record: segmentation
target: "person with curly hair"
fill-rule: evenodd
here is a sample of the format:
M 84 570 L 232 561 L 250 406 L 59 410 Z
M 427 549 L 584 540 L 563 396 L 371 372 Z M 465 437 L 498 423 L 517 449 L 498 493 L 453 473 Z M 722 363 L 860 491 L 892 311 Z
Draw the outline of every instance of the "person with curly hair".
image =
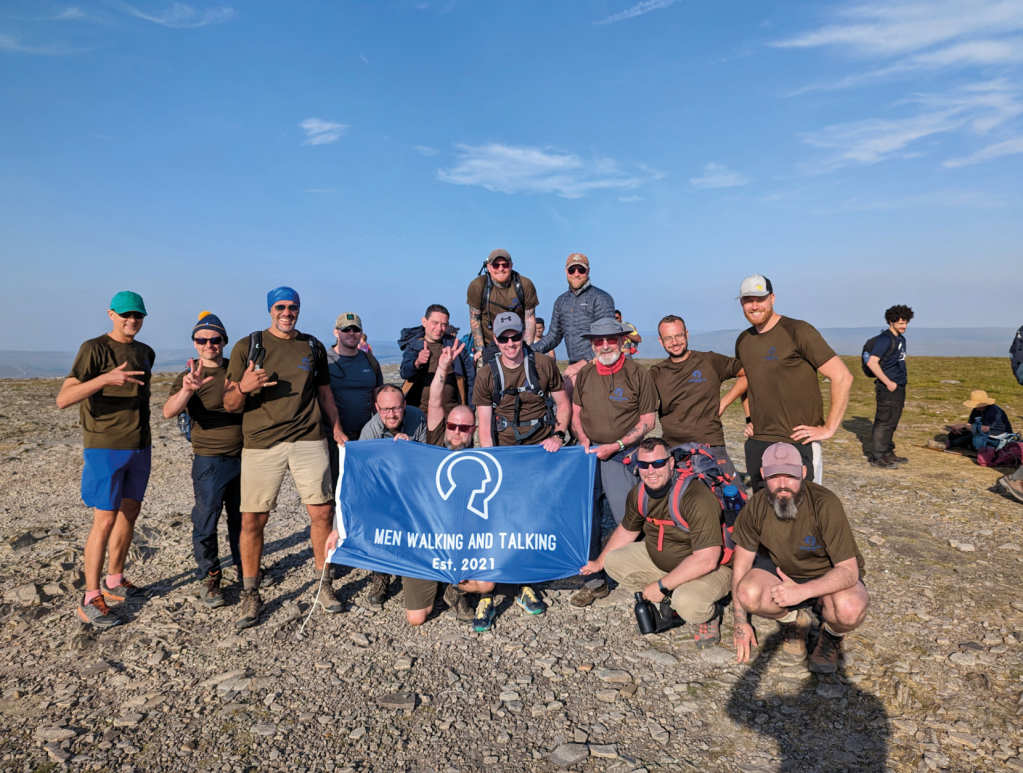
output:
M 886 310 L 885 317 L 888 327 L 875 341 L 866 365 L 875 376 L 876 411 L 872 429 L 870 452 L 870 466 L 886 469 L 894 468 L 909 461 L 906 457 L 896 456 L 893 436 L 900 420 L 905 402 L 907 380 L 905 331 L 914 314 L 911 308 L 906 305 L 894 305 Z

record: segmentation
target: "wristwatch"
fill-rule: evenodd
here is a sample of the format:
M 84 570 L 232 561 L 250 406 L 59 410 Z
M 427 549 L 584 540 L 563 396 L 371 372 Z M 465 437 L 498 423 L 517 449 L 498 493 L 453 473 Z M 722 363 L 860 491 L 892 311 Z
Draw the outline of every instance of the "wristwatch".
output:
M 666 596 L 669 595 L 669 591 L 666 589 L 661 580 L 658 580 L 657 584 L 662 594 Z
M 624 442 L 620 439 L 616 441 L 618 446 L 619 446 L 620 451 L 621 451 L 625 450 L 626 446 Z
M 551 435 L 560 439 L 563 444 L 566 440 L 566 432 L 558 430 Z

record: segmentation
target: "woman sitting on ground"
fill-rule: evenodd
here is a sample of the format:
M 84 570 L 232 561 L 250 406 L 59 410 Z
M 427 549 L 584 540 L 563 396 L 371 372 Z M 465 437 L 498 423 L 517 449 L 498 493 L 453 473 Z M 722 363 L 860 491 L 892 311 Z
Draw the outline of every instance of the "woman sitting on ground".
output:
M 963 402 L 964 407 L 972 409 L 967 424 L 955 424 L 950 426 L 948 448 L 959 447 L 968 448 L 973 447 L 974 427 L 976 420 L 980 419 L 980 432 L 984 435 L 996 436 L 1006 433 L 1012 433 L 1012 429 L 1006 412 L 991 399 L 984 390 L 972 390 L 969 400 Z

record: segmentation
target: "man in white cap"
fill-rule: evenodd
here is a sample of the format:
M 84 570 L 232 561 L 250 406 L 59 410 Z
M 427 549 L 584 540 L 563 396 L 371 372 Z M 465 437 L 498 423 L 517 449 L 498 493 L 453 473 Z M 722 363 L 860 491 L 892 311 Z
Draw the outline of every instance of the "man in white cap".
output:
M 841 502 L 833 492 L 805 479 L 807 470 L 798 451 L 789 443 L 774 443 L 764 453 L 761 474 L 767 486 L 752 496 L 740 512 L 733 529 L 735 548 L 732 570 L 734 638 L 739 663 L 746 661 L 757 642 L 747 614 L 778 620 L 783 634 L 782 658 L 802 662 L 807 658 L 807 637 L 811 621 L 805 609 L 812 608 L 823 618 L 817 645 L 809 660 L 809 670 L 819 673 L 836 673 L 844 635 L 862 625 L 870 601 L 861 577 L 864 564 Z
M 761 275 L 751 275 L 742 280 L 739 299 L 751 327 L 741 333 L 736 342 L 735 355 L 742 365 L 748 384 L 748 390 L 744 401 L 747 417 L 745 456 L 753 490 L 758 491 L 765 485 L 760 473 L 762 455 L 768 446 L 777 442 L 790 442 L 796 446 L 817 484 L 822 481 L 821 441 L 831 438 L 839 427 L 848 404 L 853 377 L 846 366 L 811 324 L 776 314 L 774 307 L 775 296 L 770 280 Z M 830 408 L 826 421 L 823 412 L 823 402 L 818 383 L 818 373 L 830 381 Z

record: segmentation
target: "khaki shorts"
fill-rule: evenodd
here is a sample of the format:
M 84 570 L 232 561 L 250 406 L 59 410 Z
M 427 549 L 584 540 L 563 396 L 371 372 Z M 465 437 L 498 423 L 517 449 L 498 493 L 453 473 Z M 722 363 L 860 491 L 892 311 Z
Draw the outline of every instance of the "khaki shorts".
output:
M 402 577 L 405 606 L 406 610 L 413 611 L 433 608 L 439 585 L 436 581 L 432 581 L 415 578 Z
M 242 512 L 257 513 L 269 512 L 276 508 L 277 500 L 286 470 L 290 470 L 302 503 L 308 505 L 320 505 L 329 503 L 333 500 L 330 482 L 330 467 L 326 438 L 315 441 L 282 442 L 268 449 L 243 449 L 241 460 L 241 508 Z

